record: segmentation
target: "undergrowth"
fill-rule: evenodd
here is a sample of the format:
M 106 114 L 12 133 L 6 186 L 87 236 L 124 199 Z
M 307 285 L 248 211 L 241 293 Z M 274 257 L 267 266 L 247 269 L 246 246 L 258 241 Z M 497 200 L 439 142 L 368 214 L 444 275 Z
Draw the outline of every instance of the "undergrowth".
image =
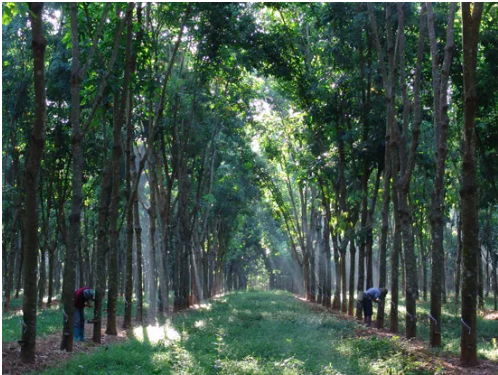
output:
M 406 354 L 398 339 L 372 337 L 355 338 L 356 323 L 339 318 L 329 313 L 310 309 L 310 305 L 295 299 L 292 295 L 282 292 L 251 292 L 246 293 L 232 293 L 211 302 L 202 308 L 178 314 L 164 325 L 155 327 L 138 327 L 133 330 L 133 335 L 126 343 L 99 349 L 91 355 L 82 355 L 58 368 L 48 370 L 44 374 L 122 374 L 126 373 L 145 374 L 256 374 L 260 375 L 337 374 L 427 374 L 414 357 Z

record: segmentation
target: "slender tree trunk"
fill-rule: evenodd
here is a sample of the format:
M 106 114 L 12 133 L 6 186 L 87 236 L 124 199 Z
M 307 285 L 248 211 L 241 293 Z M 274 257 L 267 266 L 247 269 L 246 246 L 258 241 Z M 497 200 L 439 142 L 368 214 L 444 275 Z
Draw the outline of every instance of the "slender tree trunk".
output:
M 365 281 L 365 257 L 366 239 L 368 208 L 368 163 L 367 159 L 365 158 L 363 169 L 362 185 L 363 189 L 361 221 L 360 241 L 358 259 L 358 282 L 357 289 L 358 293 L 364 291 Z M 374 278 L 368 273 L 374 271 L 368 267 L 372 265 L 371 258 L 372 254 L 367 254 L 367 290 L 368 288 L 369 275 L 371 280 Z M 360 320 L 362 319 L 362 304 L 357 301 L 356 318 Z M 350 304 L 354 303 L 350 294 Z
M 118 220 L 118 209 L 120 197 L 120 161 L 123 152 L 122 147 L 121 136 L 124 120 L 124 115 L 127 110 L 129 86 L 131 75 L 130 65 L 125 63 L 125 67 L 120 104 L 116 98 L 114 118 L 113 131 L 113 144 L 111 162 L 111 168 L 113 175 L 111 202 L 109 210 L 110 241 L 109 268 L 108 312 L 106 333 L 110 335 L 117 335 L 116 319 L 118 288 L 118 239 L 119 235 Z M 126 21 L 129 25 L 132 21 L 132 15 L 134 4 L 130 2 L 126 14 Z M 126 50 L 127 60 L 131 54 L 131 43 L 128 39 Z M 131 300 L 127 303 L 131 306 Z M 129 317 L 131 320 L 131 313 Z
M 455 303 L 458 307 L 460 300 L 460 288 L 461 272 L 462 250 L 462 245 L 461 222 L 461 215 L 459 212 L 457 215 L 457 256 L 455 270 Z
M 101 344 L 102 314 L 103 301 L 105 293 L 105 285 L 106 281 L 105 276 L 106 254 L 108 247 L 107 232 L 107 228 L 106 224 L 107 220 L 109 205 L 109 196 L 111 192 L 111 167 L 107 160 L 106 152 L 104 152 L 103 163 L 104 167 L 103 171 L 102 184 L 99 201 L 97 224 L 96 270 L 94 315 L 93 338 L 93 343 Z M 106 105 L 101 106 L 103 110 L 102 119 L 103 117 L 104 151 L 108 147 L 106 139 Z
M 387 239 L 389 227 L 389 208 L 391 197 L 390 193 L 391 189 L 390 182 L 391 176 L 391 172 L 389 148 L 389 137 L 386 133 L 386 145 L 384 166 L 383 191 L 383 203 L 381 215 L 382 219 L 381 230 L 381 235 L 379 243 L 380 260 L 379 273 L 379 288 L 386 288 L 387 284 Z M 377 320 L 377 328 L 384 328 L 385 314 L 385 305 L 384 300 L 381 300 L 378 305 Z
M 393 184 L 392 192 L 392 197 L 394 209 L 393 218 L 394 216 L 393 241 L 393 245 L 390 258 L 391 262 L 391 302 L 390 315 L 389 328 L 392 333 L 398 333 L 398 302 L 399 298 L 398 294 L 399 290 L 399 255 L 401 251 L 401 236 L 400 229 L 401 225 L 398 213 L 398 197 L 396 184 Z
M 48 295 L 47 306 L 51 305 L 54 294 L 54 272 L 55 260 L 58 243 L 57 236 L 58 236 L 58 232 L 56 229 L 54 243 L 50 249 L 49 247 L 49 260 L 48 283 Z
M 123 91 L 123 95 L 127 95 L 125 99 L 127 103 L 126 108 L 127 115 L 126 118 L 126 137 L 125 152 L 126 196 L 129 202 L 127 203 L 126 222 L 126 270 L 125 301 L 125 307 L 123 324 L 123 328 L 131 328 L 132 313 L 133 283 L 133 206 L 132 186 L 131 164 L 134 163 L 132 136 L 132 108 L 133 100 L 130 88 L 127 92 Z M 132 51 L 133 24 L 131 18 L 127 25 L 126 55 L 125 68 L 125 81 L 127 73 L 129 76 L 129 86 L 132 86 L 132 82 L 134 71 L 135 61 L 135 56 Z
M 328 308 L 331 307 L 331 284 L 332 282 L 331 263 L 330 235 L 329 223 L 328 214 L 325 217 L 325 222 L 323 230 L 325 255 L 326 269 L 326 277 L 324 299 L 324 306 Z
M 477 259 L 478 281 L 477 285 L 478 295 L 478 309 L 483 311 L 484 307 L 484 283 L 483 276 L 482 247 L 480 243 L 479 246 L 479 250 L 477 255 Z
M 406 272 L 405 261 L 403 251 L 400 251 L 399 256 L 399 260 L 401 276 L 401 293 L 402 297 L 406 298 Z
M 25 239 L 24 232 L 24 228 L 21 233 L 21 246 L 19 264 L 17 276 L 17 282 L 15 298 L 19 298 L 19 295 L 22 284 L 23 278 L 23 270 L 25 246 Z M 25 225 L 23 221 L 23 223 L 23 228 Z
M 140 221 L 140 217 L 138 203 L 138 191 L 134 198 L 133 207 L 133 211 L 134 229 L 135 235 L 136 251 L 137 281 L 137 289 L 136 296 L 137 300 L 136 321 L 141 322 L 143 321 L 143 297 L 144 293 L 143 288 L 143 267 L 142 244 L 142 229 Z M 132 175 L 134 180 L 136 177 L 135 154 L 133 153 L 131 165 Z
M 341 257 L 341 261 L 340 265 L 341 269 L 341 280 L 342 298 L 341 311 L 346 314 L 348 312 L 347 291 L 346 258 L 346 252 L 348 243 L 346 238 L 343 238 L 343 241 L 341 241 L 341 247 L 340 251 Z
M 10 305 L 11 291 L 12 293 L 15 270 L 15 263 L 16 255 L 19 250 L 18 226 L 18 222 L 20 218 L 21 208 L 20 203 L 15 211 L 14 218 L 12 223 L 11 236 L 10 247 L 8 269 L 7 280 L 5 288 L 5 294 L 4 311 L 8 310 Z M 23 218 L 21 218 L 21 223 L 23 222 Z
M 150 141 L 148 149 L 148 155 L 147 155 L 150 173 L 149 178 L 150 178 L 149 185 L 151 186 L 150 193 L 150 207 L 148 208 L 149 220 L 149 255 L 148 268 L 149 280 L 148 291 L 149 305 L 147 317 L 150 324 L 155 324 L 157 308 L 157 284 L 154 276 L 156 271 L 156 262 L 155 260 L 156 256 L 155 252 L 156 244 L 155 238 L 156 234 L 156 191 L 155 187 L 156 183 L 155 164 L 155 157 L 152 149 L 153 141 Z
M 493 281 L 494 301 L 494 310 L 497 311 L 498 309 L 498 274 L 497 270 L 498 266 L 498 255 L 494 254 L 493 255 L 493 268 L 492 273 Z
M 42 211 L 42 232 L 44 239 L 40 249 L 40 276 L 38 284 L 38 293 L 39 291 L 38 302 L 39 308 L 43 308 L 43 300 L 45 296 L 46 292 L 47 277 L 46 273 L 46 257 L 49 246 L 50 233 L 49 230 L 50 217 L 52 206 L 52 185 L 49 181 L 47 189 L 46 208 L 46 212 L 44 212 L 43 205 L 43 199 L 42 192 L 43 188 L 40 189 L 40 200 Z
M 431 285 L 431 331 L 430 346 L 441 346 L 441 305 L 444 259 L 444 252 L 443 243 L 444 235 L 443 231 L 444 221 L 444 179 L 449 121 L 447 112 L 448 108 L 447 96 L 449 71 L 454 43 L 454 21 L 456 10 L 456 3 L 451 4 L 448 22 L 444 60 L 440 77 L 438 72 L 439 60 L 434 24 L 434 16 L 431 3 L 428 3 L 428 26 L 432 60 L 432 70 L 434 94 L 434 117 L 436 141 L 436 176 L 432 196 L 430 220 L 431 224 L 431 242 L 432 262 Z
M 26 196 L 26 212 L 30 213 L 24 218 L 25 235 L 24 264 L 23 270 L 24 278 L 23 313 L 23 325 L 21 345 L 21 358 L 24 363 L 35 363 L 36 337 L 37 301 L 38 251 L 38 191 L 38 182 L 45 141 L 46 111 L 45 74 L 44 59 L 47 42 L 44 36 L 42 15 L 43 3 L 28 3 L 30 11 L 30 19 L 32 34 L 33 68 L 34 73 L 35 107 L 34 125 L 30 136 L 29 153 L 29 159 L 26 163 L 24 176 Z
M 476 201 L 477 197 L 475 117 L 477 106 L 476 80 L 477 50 L 479 38 L 479 29 L 483 8 L 483 3 L 473 3 L 472 13 L 470 3 L 462 3 L 463 67 L 465 102 L 464 111 L 462 184 L 460 193 L 461 197 L 462 232 L 463 242 L 462 252 L 463 264 L 462 280 L 461 337 L 461 351 L 460 358 L 462 365 L 472 366 L 477 364 L 477 333 L 476 304 L 477 258 L 480 254 L 478 235 L 479 228 L 478 224 L 477 205 Z
M 342 281 L 341 272 L 341 265 L 339 247 L 338 243 L 337 234 L 332 230 L 332 240 L 334 252 L 335 277 L 335 289 L 334 294 L 333 309 L 337 310 L 341 310 L 341 279 Z
M 421 256 L 422 260 L 423 286 L 422 284 L 423 292 L 423 300 L 427 302 L 427 251 L 425 247 L 423 232 L 422 230 L 423 222 L 422 212 L 419 214 L 421 215 L 418 230 L 419 239 Z
M 349 298 L 348 315 L 354 316 L 354 303 L 355 299 L 354 297 L 355 287 L 354 289 L 355 283 L 355 264 L 356 250 L 353 238 L 350 242 L 350 261 L 349 294 Z

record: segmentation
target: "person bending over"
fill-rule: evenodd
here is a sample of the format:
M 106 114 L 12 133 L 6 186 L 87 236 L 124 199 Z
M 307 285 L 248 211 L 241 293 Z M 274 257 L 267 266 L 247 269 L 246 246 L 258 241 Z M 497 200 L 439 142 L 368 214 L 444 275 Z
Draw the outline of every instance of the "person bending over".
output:
M 388 292 L 387 288 L 377 288 L 373 287 L 365 291 L 364 294 L 362 304 L 363 304 L 364 316 L 365 322 L 367 327 L 370 327 L 372 322 L 373 306 L 372 302 L 378 303 L 379 299 L 384 300 Z
M 84 308 L 87 307 L 93 308 L 91 301 L 93 301 L 95 297 L 95 294 L 94 290 L 87 287 L 83 287 L 75 291 L 75 300 L 74 304 L 75 308 L 74 317 L 74 333 L 75 341 L 85 341 L 84 332 L 84 326 L 85 322 L 84 315 Z

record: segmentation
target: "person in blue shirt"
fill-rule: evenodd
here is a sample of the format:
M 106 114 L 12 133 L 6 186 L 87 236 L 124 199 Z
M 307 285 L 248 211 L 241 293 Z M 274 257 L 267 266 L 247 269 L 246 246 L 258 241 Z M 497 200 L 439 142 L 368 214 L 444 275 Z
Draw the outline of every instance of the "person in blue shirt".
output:
M 384 300 L 388 292 L 387 288 L 377 288 L 373 287 L 365 291 L 364 293 L 362 302 L 365 322 L 367 327 L 371 326 L 373 311 L 373 307 L 372 302 L 378 303 L 379 299 Z

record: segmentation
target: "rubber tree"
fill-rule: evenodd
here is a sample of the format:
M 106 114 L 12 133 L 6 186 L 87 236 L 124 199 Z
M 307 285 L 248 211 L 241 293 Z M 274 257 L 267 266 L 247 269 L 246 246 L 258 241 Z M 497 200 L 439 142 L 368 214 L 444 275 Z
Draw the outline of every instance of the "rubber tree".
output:
M 24 219 L 24 253 L 23 276 L 24 281 L 23 310 L 23 322 L 21 345 L 21 360 L 25 363 L 35 363 L 37 308 L 37 287 L 39 238 L 38 233 L 39 225 L 38 182 L 46 135 L 46 103 L 45 80 L 45 53 L 47 42 L 44 35 L 42 13 L 44 3 L 28 3 L 30 13 L 29 17 L 31 25 L 33 61 L 35 103 L 33 128 L 30 136 L 29 149 L 29 158 L 26 163 L 24 174 L 25 190 L 25 207 L 28 214 Z
M 478 234 L 479 229 L 477 207 L 477 181 L 475 119 L 477 108 L 476 77 L 476 70 L 479 35 L 479 30 L 483 9 L 483 3 L 462 3 L 462 23 L 464 99 L 463 154 L 461 195 L 462 234 L 462 284 L 461 327 L 460 360 L 462 365 L 473 366 L 477 364 L 477 336 L 476 303 L 477 277 L 478 277 L 477 258 L 480 254 Z

